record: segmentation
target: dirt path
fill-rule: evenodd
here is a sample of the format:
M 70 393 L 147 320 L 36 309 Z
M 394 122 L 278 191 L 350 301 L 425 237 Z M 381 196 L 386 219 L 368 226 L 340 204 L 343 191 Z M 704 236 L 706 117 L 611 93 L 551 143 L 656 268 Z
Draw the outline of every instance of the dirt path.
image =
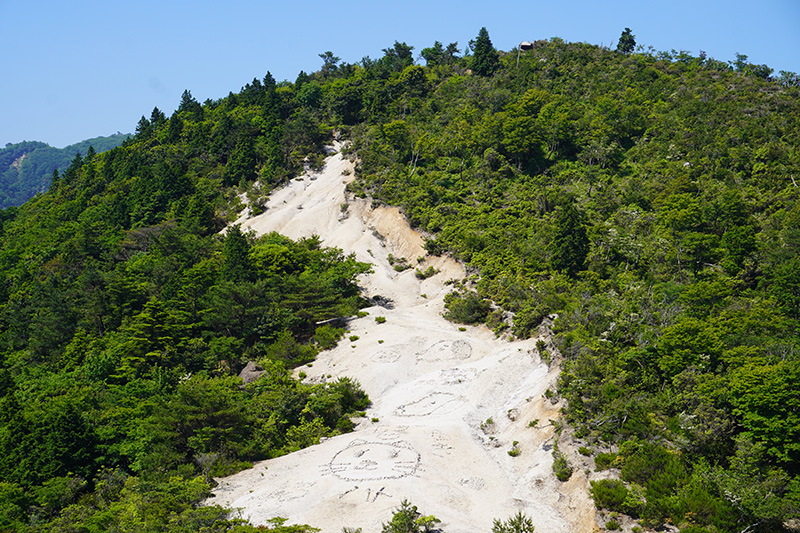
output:
M 371 208 L 367 200 L 345 199 L 344 184 L 352 178 L 352 163 L 333 153 L 321 173 L 300 177 L 272 195 L 264 214 L 240 222 L 259 233 L 277 231 L 292 238 L 319 234 L 325 246 L 336 246 L 373 265 L 374 273 L 362 277 L 361 284 L 368 297 L 380 296 L 381 304 L 367 309 L 369 316 L 351 321 L 349 335 L 359 336 L 354 342 L 346 338 L 333 350 L 322 353 L 312 365 L 303 368 L 308 380 L 323 381 L 347 375 L 358 380 L 374 402 L 365 419 L 360 420 L 355 431 L 290 455 L 256 464 L 254 468 L 223 479 L 210 502 L 241 509 L 241 514 L 257 525 L 275 516 L 287 517 L 290 523 L 308 523 L 327 532 L 341 533 L 343 527 L 362 527 L 365 532 L 379 531 L 404 498 L 442 520 L 441 528 L 450 533 L 490 531 L 493 518 L 505 519 L 520 510 L 533 519 L 537 533 L 593 531 L 594 508 L 579 477 L 567 484 L 558 483 L 551 471 L 553 428 L 548 421 L 558 418 L 557 408 L 543 397 L 557 376 L 539 360 L 535 339 L 512 342 L 499 340 L 484 327 L 460 328 L 441 317 L 447 279 L 464 277 L 463 267 L 449 258 L 425 257 L 422 237 L 411 228 L 395 208 Z M 412 269 L 398 273 L 389 262 L 389 254 L 423 270 L 432 265 L 441 272 L 421 282 Z M 519 456 L 508 455 L 516 440 Z

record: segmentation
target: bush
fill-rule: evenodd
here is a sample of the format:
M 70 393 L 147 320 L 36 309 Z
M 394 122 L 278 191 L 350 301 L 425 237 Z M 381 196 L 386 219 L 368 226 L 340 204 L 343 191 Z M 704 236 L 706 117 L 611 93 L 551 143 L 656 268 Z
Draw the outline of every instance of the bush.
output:
M 552 468 L 558 480 L 564 482 L 568 481 L 572 475 L 573 469 L 565 457 L 561 453 L 554 450 L 554 457 L 555 459 Z
M 335 347 L 344 334 L 344 329 L 340 328 L 336 328 L 329 325 L 324 325 L 316 328 L 313 338 L 314 342 L 316 342 L 320 349 L 325 350 Z
M 532 520 L 519 511 L 516 515 L 504 521 L 496 519 L 493 522 L 492 533 L 534 533 L 534 528 Z
M 617 463 L 618 455 L 614 453 L 598 453 L 595 457 L 595 462 L 596 470 L 600 471 L 604 470 L 614 465 L 616 461 Z
M 379 324 L 382 324 L 386 322 L 386 317 L 382 316 L 376 316 L 375 318 L 375 322 Z
M 439 270 L 434 268 L 433 266 L 429 266 L 424 272 L 419 269 L 415 269 L 415 275 L 418 279 L 423 280 L 431 277 L 440 272 Z
M 623 512 L 623 505 L 628 495 L 628 490 L 623 482 L 617 479 L 603 479 L 605 480 L 594 481 L 590 481 L 591 487 L 590 491 L 597 508 L 604 508 L 612 511 Z
M 480 323 L 485 321 L 491 309 L 490 303 L 486 300 L 482 298 L 475 292 L 470 291 L 466 293 L 453 292 L 445 295 L 445 305 L 447 310 L 444 314 L 445 318 L 451 321 L 464 324 L 473 324 Z

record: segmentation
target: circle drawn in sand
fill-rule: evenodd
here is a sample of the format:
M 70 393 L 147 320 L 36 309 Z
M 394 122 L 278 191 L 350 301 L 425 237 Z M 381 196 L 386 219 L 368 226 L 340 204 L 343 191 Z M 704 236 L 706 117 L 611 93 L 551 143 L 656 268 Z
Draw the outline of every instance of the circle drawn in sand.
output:
M 457 340 L 449 340 L 439 341 L 435 343 L 430 347 L 417 353 L 417 359 L 421 361 L 456 360 L 468 359 L 472 353 L 472 345 L 467 341 L 459 339 Z
M 329 471 L 341 479 L 348 481 L 363 481 L 397 479 L 414 474 L 419 466 L 420 456 L 412 446 L 406 442 L 400 441 L 390 443 L 382 442 L 369 442 L 361 440 L 355 440 L 346 447 L 335 454 L 328 465 Z
M 396 415 L 409 417 L 430 415 L 434 414 L 438 415 L 450 413 L 459 408 L 464 402 L 464 398 L 445 392 L 434 392 L 426 395 L 416 401 L 401 405 L 396 410 Z
M 377 351 L 372 355 L 370 359 L 375 362 L 380 363 L 392 363 L 398 361 L 402 355 L 397 351 L 391 348 Z

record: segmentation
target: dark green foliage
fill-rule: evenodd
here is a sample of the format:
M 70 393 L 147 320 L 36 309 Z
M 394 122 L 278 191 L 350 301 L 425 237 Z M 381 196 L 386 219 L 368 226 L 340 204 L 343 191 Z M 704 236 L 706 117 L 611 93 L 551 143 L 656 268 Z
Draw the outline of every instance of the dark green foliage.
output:
M 628 491 L 623 482 L 616 479 L 604 479 L 591 482 L 591 494 L 598 508 L 605 508 L 613 511 L 624 512 L 623 505 L 628 496 Z
M 250 244 L 238 225 L 233 225 L 228 230 L 226 234 L 222 250 L 223 264 L 221 272 L 223 279 L 234 282 L 246 281 L 252 279 L 254 272 L 250 257 Z
M 428 67 L 431 67 L 441 65 L 449 65 L 454 63 L 458 59 L 457 54 L 459 53 L 457 42 L 451 43 L 445 48 L 441 42 L 435 41 L 433 46 L 422 50 L 420 54 L 425 60 Z
M 551 261 L 554 270 L 561 270 L 572 276 L 583 269 L 589 250 L 589 242 L 584 224 L 581 215 L 573 203 L 568 203 L 558 212 L 555 222 L 555 234 L 553 240 L 553 248 Z
M 464 324 L 473 324 L 483 322 L 487 317 L 491 309 L 490 301 L 482 298 L 473 291 L 468 291 L 464 293 L 452 292 L 445 296 L 445 302 L 447 310 L 444 316 L 449 320 Z
M 299 449 L 353 428 L 350 417 L 370 402 L 357 383 L 346 378 L 327 385 L 304 385 L 291 378 L 290 367 L 313 360 L 318 351 L 334 345 L 342 330 L 316 324 L 354 314 L 360 305 L 355 277 L 369 268 L 337 250 L 323 248 L 316 237 L 296 242 L 276 234 L 257 238 L 232 225 L 222 238 L 217 235 L 233 212 L 227 200 L 238 195 L 234 187 L 264 177 L 259 187 L 265 192 L 292 172 L 283 165 L 289 155 L 301 159 L 325 139 L 311 103 L 295 117 L 281 106 L 294 106 L 292 95 L 282 104 L 269 77 L 245 86 L 241 95 L 201 106 L 185 91 L 178 112 L 169 119 L 157 108 L 141 120 L 136 137 L 109 151 L 91 150 L 75 156 L 47 192 L 18 208 L 0 211 L 0 467 L 0 527 L 36 531 L 84 530 L 193 531 L 255 530 L 219 507 L 195 508 L 208 493 L 211 477 L 233 473 L 254 461 Z M 236 375 L 248 361 L 256 361 L 267 370 L 263 378 L 245 387 Z M 276 525 L 275 531 L 311 531 L 308 527 Z
M 126 134 L 117 134 L 107 137 L 99 137 L 90 139 L 59 149 L 40 142 L 25 142 L 14 144 L 7 144 L 0 152 L 0 209 L 21 205 L 36 194 L 46 191 L 62 172 L 66 171 L 75 159 L 76 154 L 87 155 L 87 160 L 92 160 L 91 154 L 107 151 L 120 145 L 130 136 Z
M 473 289 L 447 296 L 449 318 L 467 323 L 486 321 L 498 329 L 511 317 L 513 334 L 529 337 L 546 317 L 554 317 L 554 344 L 562 357 L 558 392 L 566 401 L 564 417 L 594 449 L 620 449 L 596 455 L 596 466 L 619 469 L 623 482 L 592 488 L 602 504 L 639 517 L 648 528 L 669 522 L 687 531 L 776 531 L 798 516 L 798 297 L 799 196 L 790 176 L 799 176 L 800 100 L 790 72 L 771 82 L 769 67 L 749 63 L 742 53 L 730 64 L 682 52 L 636 53 L 634 37 L 627 28 L 617 52 L 584 43 L 540 41 L 518 58 L 497 53 L 483 28 L 470 58 L 458 58 L 455 44 L 423 49 L 426 67 L 414 65 L 411 47 L 398 41 L 379 58 L 350 65 L 326 52 L 321 71 L 277 84 L 270 74 L 219 100 L 199 104 L 187 90 L 172 118 L 155 109 L 141 119 L 137 135 L 113 150 L 74 157 L 45 192 L 19 208 L 0 211 L 0 527 L 24 527 L 35 513 L 41 530 L 109 530 L 170 531 L 243 528 L 217 508 L 194 508 L 208 490 L 208 476 L 235 470 L 250 461 L 291 451 L 352 427 L 347 413 L 364 408 L 366 399 L 355 382 L 308 386 L 292 380 L 286 367 L 310 361 L 321 347 L 333 345 L 342 332 L 319 325 L 355 313 L 360 303 L 354 277 L 368 268 L 338 251 L 321 249 L 318 238 L 294 242 L 274 234 L 255 239 L 237 230 L 215 237 L 239 211 L 230 202 L 246 191 L 256 212 L 268 191 L 307 165 L 316 166 L 333 131 L 346 132 L 360 161 L 352 194 L 401 207 L 413 225 L 430 235 L 425 248 L 432 254 L 449 253 L 467 265 Z M 233 376 L 251 359 L 268 369 L 266 376 L 242 389 Z M 561 454 L 555 454 L 556 474 L 566 480 L 572 469 Z M 415 531 L 436 524 L 414 520 Z
M 486 28 L 482 26 L 475 40 L 473 58 L 471 63 L 471 67 L 474 73 L 480 76 L 490 76 L 500 68 L 498 53 L 494 48 Z
M 528 337 L 545 317 L 557 315 L 555 344 L 564 358 L 558 392 L 567 400 L 566 421 L 579 427 L 591 445 L 638 441 L 655 447 L 597 455 L 597 468 L 619 468 L 630 481 L 624 512 L 641 515 L 653 528 L 664 522 L 738 532 L 754 524 L 775 530 L 776 517 L 797 518 L 793 489 L 798 471 L 795 401 L 788 391 L 798 388 L 797 244 L 800 240 L 797 187 L 788 177 L 800 175 L 794 138 L 800 135 L 800 102 L 794 84 L 768 80 L 769 69 L 740 55 L 733 65 L 683 52 L 637 53 L 634 35 L 626 28 L 618 52 L 586 44 L 541 40 L 518 57 L 501 56 L 495 71 L 483 73 L 476 43 L 470 61 L 443 62 L 443 44 L 424 49 L 426 84 L 422 89 L 400 83 L 400 75 L 381 84 L 355 77 L 336 80 L 343 87 L 358 85 L 361 124 L 352 130 L 361 165 L 352 193 L 401 206 L 411 222 L 428 234 L 426 249 L 431 253 L 449 252 L 475 273 L 474 293 L 459 291 L 448 297 L 447 317 L 462 322 L 484 321 L 501 328 L 503 317 L 513 317 L 512 333 Z M 751 497 L 730 461 L 743 438 L 750 441 L 756 457 L 751 476 L 760 480 Z M 739 515 L 732 519 L 730 501 L 746 501 Z
M 635 37 L 632 33 L 631 29 L 626 27 L 622 33 L 620 37 L 619 41 L 617 45 L 617 51 L 621 52 L 625 54 L 629 54 L 633 52 L 636 46 Z

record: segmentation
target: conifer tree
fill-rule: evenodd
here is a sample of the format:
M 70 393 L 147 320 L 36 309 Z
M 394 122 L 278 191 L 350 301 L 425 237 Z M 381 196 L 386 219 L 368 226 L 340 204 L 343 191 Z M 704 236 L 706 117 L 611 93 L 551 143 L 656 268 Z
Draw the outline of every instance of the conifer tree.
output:
M 236 282 L 249 280 L 253 273 L 252 268 L 252 264 L 249 257 L 250 247 L 247 237 L 241 230 L 241 226 L 237 224 L 228 229 L 224 242 L 222 254 L 224 261 L 221 273 L 224 280 Z
M 631 29 L 626 27 L 622 33 L 617 46 L 617 51 L 627 54 L 629 54 L 633 52 L 636 46 L 635 37 L 632 33 Z
M 475 43 L 472 67 L 473 72 L 481 76 L 491 76 L 500 66 L 498 53 L 493 46 L 486 28 L 482 27 L 480 30 Z

